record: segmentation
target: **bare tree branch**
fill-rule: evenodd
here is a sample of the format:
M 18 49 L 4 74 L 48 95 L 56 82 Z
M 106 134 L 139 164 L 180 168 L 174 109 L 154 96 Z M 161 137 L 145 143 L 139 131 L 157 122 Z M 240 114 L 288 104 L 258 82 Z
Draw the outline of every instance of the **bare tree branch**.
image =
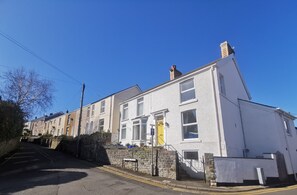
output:
M 53 97 L 53 92 L 54 90 L 52 82 L 42 78 L 34 71 L 27 71 L 23 68 L 19 68 L 17 69 L 8 71 L 4 73 L 1 77 L 3 81 L 0 87 L 0 93 L 3 98 L 10 100 L 14 102 L 21 107 L 21 108 L 26 115 L 26 117 L 29 117 L 39 110 L 44 110 L 52 105 Z

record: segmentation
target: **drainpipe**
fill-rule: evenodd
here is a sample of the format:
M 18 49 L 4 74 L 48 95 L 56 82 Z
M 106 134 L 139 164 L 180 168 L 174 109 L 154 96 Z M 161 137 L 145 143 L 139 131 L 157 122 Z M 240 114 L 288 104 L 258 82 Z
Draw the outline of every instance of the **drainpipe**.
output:
M 216 117 L 218 132 L 219 148 L 220 156 L 222 156 L 222 152 L 221 139 L 221 133 L 219 120 L 218 107 L 217 102 L 216 89 L 214 77 L 215 66 L 212 66 L 210 71 L 212 80 L 213 91 L 215 103 L 215 107 Z

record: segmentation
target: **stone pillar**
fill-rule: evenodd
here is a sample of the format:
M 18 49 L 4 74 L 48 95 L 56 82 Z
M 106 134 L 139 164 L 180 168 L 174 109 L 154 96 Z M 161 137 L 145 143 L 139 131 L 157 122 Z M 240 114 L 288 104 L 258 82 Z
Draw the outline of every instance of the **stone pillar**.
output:
M 209 182 L 210 186 L 216 186 L 216 179 L 215 172 L 214 157 L 212 153 L 205 153 L 204 156 L 204 161 L 205 177 L 206 181 Z

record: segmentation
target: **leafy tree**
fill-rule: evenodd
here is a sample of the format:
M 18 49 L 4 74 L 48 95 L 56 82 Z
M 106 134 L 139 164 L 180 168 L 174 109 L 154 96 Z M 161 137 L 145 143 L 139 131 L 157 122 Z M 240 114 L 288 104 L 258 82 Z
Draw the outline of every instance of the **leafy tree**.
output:
M 10 70 L 4 73 L 1 77 L 3 81 L 3 85 L 1 87 L 0 93 L 4 99 L 13 101 L 17 105 L 21 108 L 23 112 L 25 117 L 30 117 L 35 113 L 39 111 L 43 111 L 47 108 L 52 105 L 53 95 L 52 96 L 53 90 L 53 86 L 51 82 L 45 79 L 41 78 L 39 74 L 34 71 L 27 71 L 23 68 L 17 68 L 19 69 Z
M 0 100 L 0 141 L 7 140 L 17 137 L 21 136 L 24 122 L 24 116 L 22 111 L 20 107 L 16 104 L 12 102 Z

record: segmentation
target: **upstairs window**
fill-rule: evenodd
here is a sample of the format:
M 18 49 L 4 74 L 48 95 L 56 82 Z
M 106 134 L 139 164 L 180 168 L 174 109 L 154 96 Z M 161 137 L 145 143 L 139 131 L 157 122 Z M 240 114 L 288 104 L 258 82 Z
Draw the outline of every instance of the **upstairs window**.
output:
M 123 107 L 123 114 L 122 119 L 124 120 L 128 119 L 128 104 L 124 104 Z
M 104 100 L 101 102 L 100 113 L 104 113 L 105 111 L 105 100 Z
M 90 107 L 88 107 L 87 110 L 87 117 L 91 116 L 90 115 Z
M 291 132 L 289 120 L 285 119 L 284 122 L 285 132 L 286 130 L 287 135 L 291 136 L 292 135 Z
M 195 93 L 194 83 L 193 79 L 189 79 L 191 80 L 188 80 L 184 82 L 180 83 L 180 91 L 181 103 L 191 100 L 192 100 L 196 98 Z
M 189 139 L 198 138 L 198 128 L 196 116 L 196 111 L 194 108 L 193 110 L 189 110 L 184 112 L 182 112 L 182 125 L 183 135 L 183 139 Z
M 137 116 L 139 116 L 143 115 L 143 110 L 144 98 L 143 97 L 138 99 L 137 100 Z
M 221 74 L 219 74 L 219 76 L 220 90 L 221 94 L 226 95 L 226 91 L 225 86 L 224 76 Z
M 92 106 L 91 116 L 95 115 L 94 114 L 95 108 L 95 104 L 93 105 Z

